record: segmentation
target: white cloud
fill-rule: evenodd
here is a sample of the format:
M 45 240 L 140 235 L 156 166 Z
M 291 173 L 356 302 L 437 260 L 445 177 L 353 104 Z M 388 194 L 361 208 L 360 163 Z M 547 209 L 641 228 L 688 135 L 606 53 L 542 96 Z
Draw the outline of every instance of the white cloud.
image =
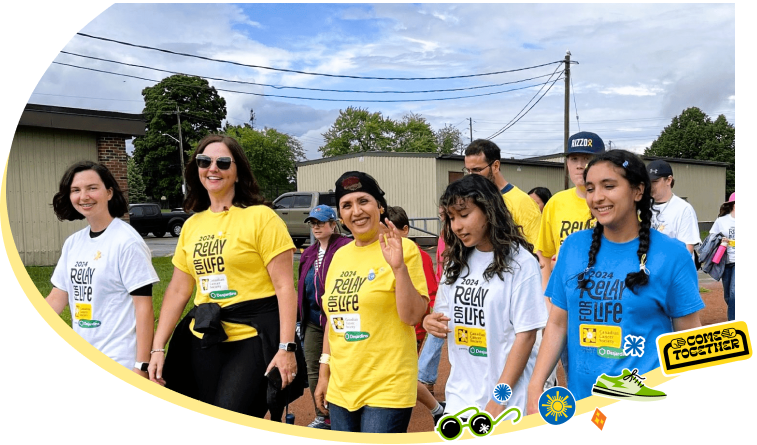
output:
M 629 96 L 654 96 L 664 91 L 664 89 L 658 87 L 636 86 L 624 86 L 620 87 L 611 87 L 598 91 L 602 94 L 614 95 Z

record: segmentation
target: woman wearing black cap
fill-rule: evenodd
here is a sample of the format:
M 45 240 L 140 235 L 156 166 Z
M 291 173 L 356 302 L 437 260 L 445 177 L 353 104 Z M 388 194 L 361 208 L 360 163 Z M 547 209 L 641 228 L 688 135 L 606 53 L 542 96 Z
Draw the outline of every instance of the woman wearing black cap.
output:
M 417 360 L 414 326 L 420 322 L 428 307 L 428 293 L 419 250 L 412 241 L 403 238 L 390 220 L 383 223 L 387 204 L 382 190 L 371 176 L 361 172 L 346 172 L 336 183 L 339 216 L 356 239 L 336 252 L 327 274 L 323 306 L 328 323 L 328 334 L 324 339 L 318 386 L 315 394 L 318 407 L 329 412 L 333 430 L 360 432 L 376 432 L 393 433 L 406 432 L 416 399 Z
M 319 358 L 322 350 L 324 331 L 326 320 L 322 310 L 322 297 L 324 293 L 326 275 L 334 255 L 339 248 L 351 242 L 350 238 L 335 232 L 336 226 L 336 212 L 330 207 L 323 204 L 313 208 L 305 220 L 311 227 L 312 234 L 316 241 L 302 252 L 299 263 L 298 286 L 298 301 L 299 319 L 302 325 L 304 335 L 303 342 L 310 390 L 313 395 L 318 382 L 319 370 Z M 322 429 L 331 429 L 329 415 L 320 411 L 316 405 L 316 417 L 307 427 Z

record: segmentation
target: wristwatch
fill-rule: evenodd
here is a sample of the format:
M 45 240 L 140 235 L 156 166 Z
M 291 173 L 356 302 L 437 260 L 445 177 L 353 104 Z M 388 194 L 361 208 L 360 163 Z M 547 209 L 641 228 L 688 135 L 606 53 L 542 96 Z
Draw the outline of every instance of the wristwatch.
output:
M 148 370 L 149 362 L 140 362 L 136 361 L 134 365 L 134 368 L 144 372 L 147 372 Z
M 293 342 L 288 342 L 290 343 L 279 343 L 279 349 L 284 350 L 288 352 L 292 352 L 297 350 L 297 344 Z

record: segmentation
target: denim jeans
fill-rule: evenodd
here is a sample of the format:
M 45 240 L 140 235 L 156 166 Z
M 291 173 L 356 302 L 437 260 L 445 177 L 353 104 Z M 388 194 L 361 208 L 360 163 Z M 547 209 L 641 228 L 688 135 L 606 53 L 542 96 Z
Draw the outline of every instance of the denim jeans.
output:
M 332 430 L 354 432 L 379 433 L 406 433 L 410 422 L 413 408 L 385 408 L 365 406 L 353 412 L 332 403 L 328 406 L 331 422 Z
M 436 337 L 430 334 L 428 334 L 424 345 L 419 357 L 418 368 L 419 368 L 418 377 L 418 381 L 425 384 L 435 384 L 438 377 L 438 369 L 440 361 L 442 347 L 446 339 Z
M 727 305 L 727 313 L 728 321 L 732 321 L 735 320 L 735 263 L 728 263 L 725 267 L 721 280 L 723 285 L 724 299 Z

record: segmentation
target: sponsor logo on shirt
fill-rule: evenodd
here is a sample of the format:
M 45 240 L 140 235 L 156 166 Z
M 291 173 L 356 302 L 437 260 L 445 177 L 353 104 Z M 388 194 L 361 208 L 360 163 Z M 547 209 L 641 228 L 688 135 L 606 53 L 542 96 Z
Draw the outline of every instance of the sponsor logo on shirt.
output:
M 237 291 L 233 290 L 226 290 L 222 291 L 214 291 L 210 292 L 210 298 L 215 300 L 226 299 L 234 297 L 238 295 Z
M 606 347 L 599 347 L 596 354 L 600 357 L 610 359 L 622 359 L 627 357 L 622 349 L 618 348 Z
M 344 339 L 349 342 L 353 342 L 360 341 L 364 340 L 370 337 L 370 334 L 366 332 L 362 332 L 358 331 L 359 332 L 346 332 L 344 336 Z
M 84 328 L 96 328 L 100 326 L 101 326 L 101 321 L 97 320 L 79 320 L 78 323 L 79 327 Z

